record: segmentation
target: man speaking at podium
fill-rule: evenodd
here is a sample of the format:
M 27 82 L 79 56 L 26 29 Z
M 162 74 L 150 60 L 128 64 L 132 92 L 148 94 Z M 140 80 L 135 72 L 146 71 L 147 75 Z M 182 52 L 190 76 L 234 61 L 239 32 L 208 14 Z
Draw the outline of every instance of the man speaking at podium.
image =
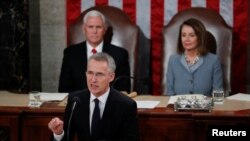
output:
M 138 141 L 139 137 L 137 113 L 137 106 L 135 101 L 109 86 L 111 82 L 115 79 L 115 73 L 116 66 L 114 61 L 112 57 L 105 53 L 96 53 L 90 57 L 88 61 L 86 74 L 87 82 L 88 89 L 76 91 L 69 94 L 68 101 L 65 109 L 64 122 L 57 117 L 53 118 L 48 124 L 49 129 L 53 132 L 55 140 L 72 141 L 76 134 L 76 136 L 79 141 Z

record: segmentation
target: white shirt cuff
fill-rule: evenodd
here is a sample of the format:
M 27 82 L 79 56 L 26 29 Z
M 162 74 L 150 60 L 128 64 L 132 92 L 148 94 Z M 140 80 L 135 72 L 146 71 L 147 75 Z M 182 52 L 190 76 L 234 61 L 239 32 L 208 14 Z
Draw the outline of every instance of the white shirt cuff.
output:
M 64 135 L 64 130 L 63 133 L 59 135 L 58 135 L 54 133 L 53 134 L 56 141 L 61 141 Z

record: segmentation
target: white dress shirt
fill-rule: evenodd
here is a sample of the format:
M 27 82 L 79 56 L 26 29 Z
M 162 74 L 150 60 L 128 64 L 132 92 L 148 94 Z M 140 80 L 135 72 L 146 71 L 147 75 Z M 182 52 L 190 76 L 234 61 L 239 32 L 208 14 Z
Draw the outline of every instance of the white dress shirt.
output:
M 99 101 L 100 117 L 102 118 L 103 113 L 105 108 L 106 102 L 110 91 L 110 87 L 104 94 L 99 97 L 95 97 L 91 92 L 90 99 L 90 108 L 89 106 L 90 113 L 89 117 L 90 121 L 89 125 L 90 127 L 90 132 L 91 130 L 91 126 L 93 113 L 95 105 L 94 99 L 97 98 Z M 56 141 L 58 141 L 62 140 L 62 139 L 64 135 L 64 130 L 63 133 L 60 135 L 56 135 L 54 132 L 54 137 Z
M 90 116 L 89 114 L 90 124 L 89 122 L 90 126 L 90 130 L 91 128 L 92 119 L 94 108 L 95 108 L 95 104 L 94 99 L 95 99 L 97 98 L 99 101 L 100 117 L 102 118 L 102 117 L 106 103 L 109 93 L 110 89 L 110 87 L 104 94 L 99 97 L 96 97 L 91 93 L 90 100 Z
M 93 56 L 92 50 L 94 47 L 92 46 L 87 42 L 86 41 L 87 49 L 87 53 L 88 59 L 92 54 Z M 97 53 L 102 52 L 103 48 L 103 40 L 99 45 L 95 47 L 95 49 L 97 52 Z

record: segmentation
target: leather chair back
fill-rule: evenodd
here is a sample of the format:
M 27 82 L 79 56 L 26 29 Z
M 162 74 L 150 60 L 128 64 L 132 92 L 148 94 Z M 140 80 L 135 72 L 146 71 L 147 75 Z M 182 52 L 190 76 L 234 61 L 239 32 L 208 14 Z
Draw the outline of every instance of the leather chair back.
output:
M 195 18 L 201 21 L 205 26 L 207 31 L 209 43 L 208 45 L 212 53 L 216 53 L 218 56 L 222 65 L 223 77 L 223 82 L 225 94 L 228 95 L 231 93 L 231 62 L 232 40 L 232 28 L 228 26 L 222 17 L 216 12 L 212 10 L 205 8 L 201 8 L 197 7 L 195 8 L 191 8 L 180 12 L 175 15 L 168 24 L 169 25 L 164 26 L 163 33 L 163 46 L 164 51 L 163 64 L 163 75 L 162 82 L 163 92 L 165 95 L 167 91 L 166 88 L 166 74 L 168 66 L 167 67 L 170 55 L 177 53 L 177 49 L 178 33 L 180 25 L 186 20 L 190 18 Z
M 135 75 L 137 68 L 137 64 L 138 42 L 139 30 L 138 26 L 132 23 L 128 15 L 118 8 L 111 6 L 96 6 L 90 8 L 86 10 L 78 17 L 74 23 L 69 26 L 68 45 L 79 43 L 85 40 L 85 38 L 82 29 L 82 21 L 84 16 L 88 11 L 93 10 L 97 10 L 104 14 L 108 27 L 108 29 L 104 37 L 106 42 L 109 42 L 114 45 L 125 48 L 128 52 L 129 53 L 130 71 L 132 76 L 136 76 Z M 132 90 L 136 88 L 134 88 L 133 79 L 131 85 L 132 86 Z

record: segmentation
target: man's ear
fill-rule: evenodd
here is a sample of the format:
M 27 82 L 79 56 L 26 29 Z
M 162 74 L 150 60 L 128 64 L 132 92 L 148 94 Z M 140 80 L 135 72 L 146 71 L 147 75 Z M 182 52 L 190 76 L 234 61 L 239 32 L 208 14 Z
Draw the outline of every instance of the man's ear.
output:
M 115 73 L 111 73 L 110 76 L 110 82 L 112 82 L 113 81 L 115 77 Z

